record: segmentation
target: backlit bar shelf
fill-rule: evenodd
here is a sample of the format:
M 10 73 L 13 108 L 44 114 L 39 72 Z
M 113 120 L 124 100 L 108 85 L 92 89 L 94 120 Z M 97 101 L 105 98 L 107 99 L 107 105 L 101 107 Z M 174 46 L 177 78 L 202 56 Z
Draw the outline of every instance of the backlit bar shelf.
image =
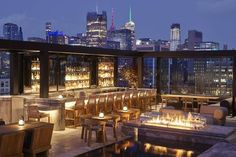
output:
M 89 88 L 90 86 L 90 78 L 89 63 L 85 62 L 83 62 L 81 63 L 68 65 L 66 66 L 65 83 L 65 87 L 67 90 L 70 89 L 85 88 Z
M 101 87 L 110 87 L 114 86 L 114 63 L 111 61 L 103 61 L 101 59 L 98 63 L 98 85 Z
M 31 84 L 32 92 L 39 92 L 40 84 L 39 86 L 40 82 L 40 63 L 39 58 L 34 59 L 36 60 L 32 60 L 31 67 Z

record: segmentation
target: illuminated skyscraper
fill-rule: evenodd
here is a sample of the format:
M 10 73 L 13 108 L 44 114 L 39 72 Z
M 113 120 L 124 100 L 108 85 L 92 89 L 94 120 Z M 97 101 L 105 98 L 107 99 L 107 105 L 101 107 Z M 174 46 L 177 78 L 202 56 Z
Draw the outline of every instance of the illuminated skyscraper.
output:
M 63 33 L 63 32 L 56 31 L 54 32 L 53 30 L 52 32 L 48 32 L 48 43 L 59 44 L 65 44 L 65 41 L 66 37 Z
M 46 23 L 45 27 L 46 25 L 45 29 L 46 37 L 46 41 L 49 42 L 49 38 L 48 37 L 50 32 L 52 32 L 52 26 L 51 22 L 46 22 Z
M 132 50 L 136 50 L 136 46 L 135 31 L 135 24 L 132 20 L 132 11 L 130 7 L 129 14 L 129 20 L 126 24 L 125 22 L 124 28 L 130 30 L 131 32 L 131 38 Z
M 10 23 L 6 23 L 5 25 L 4 23 L 3 30 L 4 39 L 13 40 L 23 40 L 23 35 L 21 26 L 20 29 L 16 24 Z
M 107 33 L 107 16 L 105 11 L 101 11 L 103 12 L 100 14 L 97 12 L 88 12 L 87 17 L 87 46 L 96 47 L 106 47 Z
M 181 35 L 180 24 L 176 23 L 175 23 L 171 25 L 170 38 L 170 51 L 176 51 L 178 47 L 181 43 Z
M 188 44 L 188 50 L 194 50 L 194 47 L 198 46 L 201 42 L 202 42 L 203 38 L 202 32 L 195 30 L 189 30 L 188 33 L 188 41 L 187 46 Z

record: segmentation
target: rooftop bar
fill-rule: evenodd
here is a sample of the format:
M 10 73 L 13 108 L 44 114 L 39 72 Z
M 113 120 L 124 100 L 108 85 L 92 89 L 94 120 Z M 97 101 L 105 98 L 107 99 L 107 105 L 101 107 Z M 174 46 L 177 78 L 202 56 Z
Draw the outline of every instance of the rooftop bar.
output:
M 102 148 L 111 144 L 116 144 L 130 138 L 137 140 L 141 138 L 176 141 L 183 143 L 186 142 L 198 144 L 206 144 L 212 146 L 217 143 L 222 142 L 235 143 L 236 137 L 235 127 L 223 126 L 227 124 L 228 111 L 232 109 L 232 118 L 236 113 L 235 97 L 236 95 L 236 79 L 233 79 L 232 92 L 231 96 L 213 96 L 205 94 L 200 95 L 188 94 L 180 94 L 164 93 L 161 88 L 161 70 L 160 65 L 162 60 L 168 58 L 200 58 L 229 57 L 233 58 L 233 77 L 236 76 L 236 50 L 218 51 L 206 51 L 198 52 L 194 51 L 158 52 L 148 52 L 126 51 L 87 47 L 19 41 L 0 40 L 0 51 L 10 53 L 10 95 L 6 96 L 0 96 L 0 124 L 7 124 L 4 126 L 0 126 L 0 147 L 2 139 L 13 131 L 21 142 L 28 141 L 26 137 L 28 130 L 32 131 L 36 136 L 44 131 L 48 133 L 48 139 L 52 140 L 52 146 L 48 142 L 46 148 L 43 152 L 52 156 L 62 156 L 69 152 L 71 156 L 81 155 L 95 149 Z M 132 67 L 136 72 L 132 79 L 124 81 L 133 81 L 132 83 L 119 87 L 118 83 L 120 66 L 118 64 L 118 58 L 125 58 L 132 61 Z M 144 58 L 156 58 L 156 88 L 144 88 L 143 83 L 145 70 L 144 65 Z M 194 155 L 194 151 L 190 151 L 184 150 L 185 154 Z M 160 146 L 171 152 L 179 150 Z M 65 147 L 64 143 L 69 144 L 71 148 Z M 21 148 L 26 152 L 25 146 L 21 145 Z M 92 133 L 96 131 L 96 137 Z M 74 149 L 78 144 L 78 150 Z M 146 151 L 151 151 L 147 147 Z M 61 149 L 65 149 L 62 153 Z

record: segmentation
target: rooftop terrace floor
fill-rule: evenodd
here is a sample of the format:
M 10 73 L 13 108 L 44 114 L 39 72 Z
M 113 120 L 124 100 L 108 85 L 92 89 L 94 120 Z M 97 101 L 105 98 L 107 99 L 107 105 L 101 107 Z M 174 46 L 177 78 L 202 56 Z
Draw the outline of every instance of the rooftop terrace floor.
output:
M 89 147 L 81 138 L 81 127 L 76 127 L 78 128 L 68 128 L 67 127 L 65 131 L 54 131 L 53 133 L 51 145 L 53 146 L 49 152 L 49 157 L 71 157 L 78 156 L 93 150 L 99 149 L 117 142 L 113 136 L 112 128 L 106 128 L 107 134 L 107 140 L 108 140 L 105 145 L 102 143 L 96 143 L 95 140 L 95 134 L 93 131 L 91 146 Z M 130 136 L 126 136 L 121 133 L 120 128 L 118 131 L 118 141 L 122 141 L 130 138 Z

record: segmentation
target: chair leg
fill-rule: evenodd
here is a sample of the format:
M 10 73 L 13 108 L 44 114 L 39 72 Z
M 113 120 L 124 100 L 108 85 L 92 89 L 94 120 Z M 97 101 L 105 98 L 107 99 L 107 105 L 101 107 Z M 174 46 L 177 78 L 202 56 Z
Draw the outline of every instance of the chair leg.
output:
M 88 142 L 88 146 L 92 145 L 91 144 L 92 132 L 91 128 L 90 130 L 89 128 L 89 133 Z
M 116 129 L 117 129 L 115 125 L 113 128 L 113 135 L 117 142 L 118 139 L 117 137 L 117 133 Z
M 81 135 L 81 139 L 85 138 L 84 137 L 84 126 L 82 125 Z
M 87 142 L 87 133 L 88 129 L 86 128 L 85 127 L 85 132 L 84 141 Z

